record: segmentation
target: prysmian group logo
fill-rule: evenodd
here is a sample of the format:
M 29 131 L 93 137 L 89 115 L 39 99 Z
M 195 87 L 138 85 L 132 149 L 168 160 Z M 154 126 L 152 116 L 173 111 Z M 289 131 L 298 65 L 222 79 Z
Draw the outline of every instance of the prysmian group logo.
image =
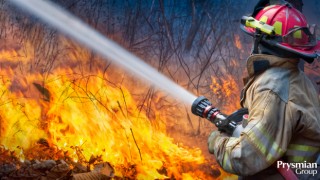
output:
M 317 170 L 317 163 L 309 163 L 305 161 L 301 163 L 286 163 L 282 161 L 277 161 L 277 168 L 282 168 L 287 169 L 288 172 L 290 169 L 294 170 L 296 174 L 306 175 L 310 175 L 314 176 L 318 173 Z

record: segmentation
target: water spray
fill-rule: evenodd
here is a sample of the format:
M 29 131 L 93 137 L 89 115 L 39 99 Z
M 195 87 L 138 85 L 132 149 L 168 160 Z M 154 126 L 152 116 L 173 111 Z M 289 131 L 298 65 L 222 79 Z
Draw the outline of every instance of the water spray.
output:
M 122 67 L 161 89 L 175 97 L 190 105 L 197 98 L 195 96 L 165 76 L 133 54 L 129 52 L 119 45 L 106 37 L 64 9 L 49 1 L 39 0 L 10 0 L 15 4 L 35 15 L 45 22 L 56 28 L 63 33 L 69 36 L 93 50 L 108 59 L 112 61 L 121 67 Z
M 218 127 L 219 130 L 224 131 L 231 134 L 236 127 L 239 119 L 242 120 L 242 116 L 247 111 L 242 111 L 240 110 L 228 116 L 221 113 L 219 109 L 215 108 L 205 97 L 201 96 L 197 98 L 192 94 L 159 72 L 136 56 L 129 52 L 119 45 L 95 30 L 75 16 L 50 1 L 34 0 L 10 0 L 15 4 L 37 16 L 45 22 L 51 25 L 67 35 L 90 48 L 104 57 L 112 61 L 121 67 L 123 67 L 136 75 L 170 94 L 188 104 L 192 104 L 192 113 L 199 116 L 207 119 Z

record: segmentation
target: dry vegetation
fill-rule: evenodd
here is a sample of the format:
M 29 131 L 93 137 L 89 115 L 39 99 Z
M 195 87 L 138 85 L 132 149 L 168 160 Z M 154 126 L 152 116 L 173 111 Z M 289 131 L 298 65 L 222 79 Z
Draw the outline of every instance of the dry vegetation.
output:
M 253 1 L 213 0 L 168 1 L 156 0 L 126 0 L 122 1 L 110 0 L 56 0 L 54 1 L 67 9 L 88 23 L 96 29 L 146 61 L 159 71 L 196 95 L 205 95 L 215 104 L 226 112 L 231 112 L 238 108 L 238 98 L 242 85 L 242 78 L 245 74 L 245 60 L 249 53 L 251 38 L 245 36 L 239 29 L 239 18 L 252 9 L 252 5 L 248 6 Z M 41 100 L 41 114 L 45 120 L 48 115 L 49 109 L 47 104 L 52 98 L 49 89 L 52 83 L 51 75 L 62 67 L 68 67 L 68 73 L 77 78 L 68 80 L 70 86 L 84 93 L 85 100 L 78 97 L 79 101 L 93 101 L 109 112 L 113 111 L 125 117 L 131 116 L 130 98 L 126 95 L 127 88 L 135 102 L 138 114 L 143 113 L 155 129 L 166 129 L 167 133 L 174 137 L 176 142 L 182 142 L 191 147 L 202 146 L 201 148 L 206 152 L 206 140 L 208 133 L 215 127 L 204 120 L 198 119 L 191 114 L 190 107 L 183 105 L 154 87 L 134 78 L 131 74 L 110 63 L 104 61 L 96 54 L 60 34 L 52 28 L 33 17 L 9 4 L 4 0 L 0 0 L 0 69 L 4 70 L 8 67 L 14 71 L 9 73 L 12 77 L 13 84 L 10 88 L 11 92 L 20 91 L 25 94 L 31 90 L 25 86 L 28 81 L 23 77 L 33 74 L 37 74 L 38 79 L 30 84 L 40 92 L 44 104 Z M 97 78 L 96 72 L 100 72 L 98 78 L 103 79 L 104 83 L 120 92 L 112 109 L 108 109 L 103 102 L 103 95 L 98 92 L 93 93 L 87 85 L 82 86 L 78 81 L 82 83 L 88 82 L 91 77 Z M 306 71 L 315 81 L 319 81 L 320 66 L 318 60 L 316 62 L 306 67 Z M 5 55 L 9 52 L 16 53 L 14 60 Z M 134 133 L 130 127 L 131 133 L 126 134 L 127 139 L 134 137 Z M 44 121 L 40 126 L 44 129 L 48 128 L 48 122 Z M 1 74 L 2 82 L 8 79 L 7 75 Z M 135 145 L 140 152 L 139 146 L 134 138 Z M 0 139 L 2 129 L 0 123 Z M 317 1 L 316 6 L 320 5 Z

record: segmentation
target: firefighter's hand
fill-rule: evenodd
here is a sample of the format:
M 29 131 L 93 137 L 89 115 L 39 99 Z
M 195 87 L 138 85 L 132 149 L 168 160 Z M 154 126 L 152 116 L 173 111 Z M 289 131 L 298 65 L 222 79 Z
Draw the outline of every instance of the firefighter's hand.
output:
M 215 145 L 216 147 L 219 140 L 220 139 L 224 137 L 228 137 L 227 134 L 223 133 L 219 132 L 221 131 L 216 130 L 210 133 L 212 134 L 209 135 L 208 142 L 208 148 L 210 153 L 213 154 L 214 154 Z

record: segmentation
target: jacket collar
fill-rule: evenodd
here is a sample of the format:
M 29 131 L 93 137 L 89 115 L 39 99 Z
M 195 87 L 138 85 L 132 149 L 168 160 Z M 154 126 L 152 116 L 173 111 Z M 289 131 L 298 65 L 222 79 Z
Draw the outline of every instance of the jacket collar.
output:
M 288 69 L 293 69 L 298 68 L 299 59 L 285 58 L 281 58 L 276 56 L 270 55 L 260 54 L 256 54 L 248 57 L 247 61 L 247 65 L 248 77 L 244 78 L 243 81 L 245 86 L 241 92 L 240 103 L 242 107 L 244 106 L 244 102 L 246 97 L 246 92 L 247 90 L 255 80 L 255 78 L 258 77 L 254 75 L 257 75 L 272 67 L 280 67 Z
M 271 55 L 259 54 L 254 54 L 256 55 L 251 55 L 247 60 L 247 69 L 249 77 L 251 77 L 271 67 L 276 67 L 293 68 L 297 68 L 299 61 L 299 59 L 286 58 L 282 58 L 275 56 Z

